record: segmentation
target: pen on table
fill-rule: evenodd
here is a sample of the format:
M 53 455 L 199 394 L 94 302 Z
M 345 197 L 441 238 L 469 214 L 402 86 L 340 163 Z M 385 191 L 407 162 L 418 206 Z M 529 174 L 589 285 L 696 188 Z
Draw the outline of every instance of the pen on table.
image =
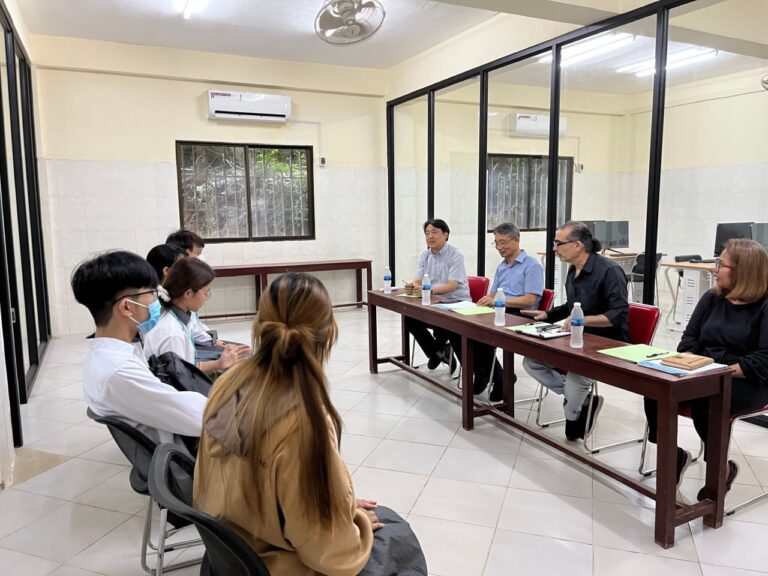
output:
M 664 352 L 659 352 L 661 353 L 656 353 L 647 355 L 646 358 L 652 358 L 662 356 L 668 353 Z

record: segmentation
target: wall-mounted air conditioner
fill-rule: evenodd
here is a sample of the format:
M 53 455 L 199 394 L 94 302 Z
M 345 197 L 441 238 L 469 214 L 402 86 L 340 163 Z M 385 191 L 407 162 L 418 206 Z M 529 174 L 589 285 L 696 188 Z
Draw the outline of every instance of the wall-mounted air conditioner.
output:
M 548 136 L 550 128 L 550 116 L 541 114 L 519 113 L 511 113 L 507 117 L 509 133 L 511 137 L 520 136 Z M 560 118 L 558 131 L 560 136 L 564 136 L 567 128 L 567 118 L 562 116 Z
M 209 106 L 209 118 L 222 119 L 250 120 L 265 122 L 285 122 L 291 118 L 291 100 L 288 96 L 268 94 L 248 93 L 219 90 L 210 90 L 208 94 Z

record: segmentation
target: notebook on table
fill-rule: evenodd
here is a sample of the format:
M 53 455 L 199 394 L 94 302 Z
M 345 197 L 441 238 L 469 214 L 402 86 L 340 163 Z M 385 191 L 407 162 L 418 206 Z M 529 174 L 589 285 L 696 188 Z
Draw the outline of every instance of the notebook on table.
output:
M 519 333 L 545 339 L 555 338 L 570 335 L 570 331 L 565 331 L 561 325 L 542 322 L 535 322 L 523 325 L 506 327 L 509 330 Z

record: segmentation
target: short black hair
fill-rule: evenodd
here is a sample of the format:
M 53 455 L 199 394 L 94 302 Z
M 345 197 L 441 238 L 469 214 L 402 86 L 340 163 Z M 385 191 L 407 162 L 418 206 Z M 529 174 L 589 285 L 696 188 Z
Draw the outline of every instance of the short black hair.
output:
M 568 221 L 557 229 L 562 230 L 568 228 L 570 229 L 568 236 L 568 239 L 572 241 L 579 241 L 584 245 L 586 252 L 592 253 L 592 251 L 596 253 L 602 251 L 602 245 L 599 239 L 595 238 L 591 230 L 585 223 L 578 221 Z
M 438 229 L 447 234 L 450 234 L 450 230 L 448 224 L 444 220 L 440 219 L 429 219 L 423 223 L 423 231 L 426 232 L 426 228 L 430 225 Z
M 158 278 L 153 268 L 145 259 L 134 253 L 126 251 L 110 251 L 96 256 L 79 264 L 72 274 L 71 285 L 76 300 L 89 309 L 97 326 L 105 326 L 111 319 L 114 300 L 120 293 L 130 289 L 155 288 L 158 283 Z
M 186 256 L 186 251 L 179 246 L 172 244 L 161 244 L 152 248 L 147 255 L 146 259 L 154 269 L 161 282 L 164 274 L 163 269 L 167 267 L 171 267 L 176 260 Z
M 168 235 L 166 242 L 168 244 L 172 244 L 180 247 L 188 252 L 196 246 L 204 247 L 206 242 L 196 233 L 190 230 L 180 229 Z

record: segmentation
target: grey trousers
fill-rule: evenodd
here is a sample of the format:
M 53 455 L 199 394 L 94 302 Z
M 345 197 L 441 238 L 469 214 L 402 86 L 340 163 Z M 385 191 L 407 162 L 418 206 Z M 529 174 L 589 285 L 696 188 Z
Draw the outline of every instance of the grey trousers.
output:
M 383 506 L 377 506 L 375 513 L 384 526 L 374 532 L 374 542 L 370 558 L 364 569 L 357 576 L 428 576 L 426 561 L 419 543 L 409 524 L 394 511 Z
M 583 404 L 594 384 L 594 380 L 571 372 L 567 373 L 565 377 L 549 365 L 525 358 L 523 364 L 525 371 L 542 385 L 556 393 L 564 396 L 564 413 L 567 420 L 573 421 L 578 419 Z

